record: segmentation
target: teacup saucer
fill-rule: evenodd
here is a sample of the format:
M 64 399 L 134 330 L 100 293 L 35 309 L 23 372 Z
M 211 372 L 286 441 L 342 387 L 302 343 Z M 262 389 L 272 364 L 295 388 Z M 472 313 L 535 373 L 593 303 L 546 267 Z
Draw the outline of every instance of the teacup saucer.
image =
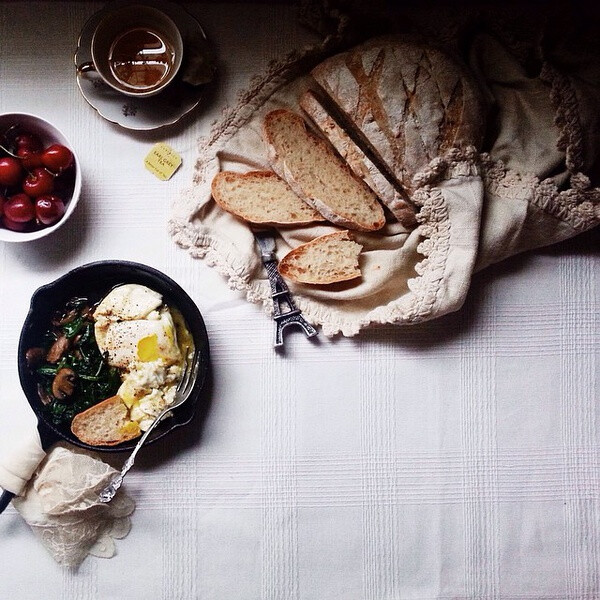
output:
M 179 75 L 165 90 L 154 96 L 143 98 L 130 97 L 122 94 L 110 87 L 95 72 L 77 73 L 77 84 L 84 98 L 102 117 L 127 129 L 136 130 L 151 130 L 176 123 L 199 104 L 204 92 L 204 85 L 194 86 L 182 81 Z M 175 22 L 181 33 L 185 52 L 186 40 L 201 38 L 205 39 L 205 34 L 197 20 L 179 5 L 166 1 L 145 0 L 144 4 L 152 5 L 166 13 Z M 115 6 L 121 6 L 138 3 L 134 1 L 123 1 L 117 0 L 97 12 L 86 22 L 79 36 L 77 49 L 74 58 L 76 67 L 91 60 L 91 42 L 94 31 L 98 23 L 108 11 L 114 10 Z

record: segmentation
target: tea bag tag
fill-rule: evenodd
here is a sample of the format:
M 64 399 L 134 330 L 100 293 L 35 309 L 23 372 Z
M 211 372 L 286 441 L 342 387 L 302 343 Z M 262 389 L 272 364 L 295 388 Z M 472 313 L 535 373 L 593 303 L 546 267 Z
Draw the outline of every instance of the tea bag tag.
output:
M 144 166 L 159 179 L 165 181 L 171 178 L 172 176 L 180 166 L 182 161 L 181 156 L 170 146 L 163 141 L 154 145 L 144 159 Z

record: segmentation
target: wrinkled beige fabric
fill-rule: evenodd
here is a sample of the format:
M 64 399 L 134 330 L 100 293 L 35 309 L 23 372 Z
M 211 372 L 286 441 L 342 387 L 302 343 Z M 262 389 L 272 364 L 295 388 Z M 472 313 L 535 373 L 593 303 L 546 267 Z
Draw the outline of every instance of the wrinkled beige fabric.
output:
M 12 503 L 54 559 L 63 566 L 78 566 L 89 554 L 106 558 L 112 557 L 116 552 L 115 540 L 126 536 L 131 526 L 129 517 L 135 506 L 133 500 L 122 491 L 108 504 L 99 503 L 98 495 L 118 472 L 90 453 L 58 443 L 42 462 L 25 488 L 23 495 L 15 498 Z
M 598 147 L 584 140 L 584 136 L 598 134 L 597 115 L 600 108 L 600 71 L 596 80 L 596 89 L 580 80 L 574 71 L 567 77 L 546 61 L 539 76 L 531 77 L 512 55 L 492 36 L 484 34 L 476 38 L 470 50 L 471 65 L 488 97 L 492 116 L 488 127 L 497 132 L 488 155 L 482 156 L 481 167 L 485 190 L 485 196 L 480 245 L 476 268 L 480 269 L 520 252 L 562 241 L 598 224 L 600 217 L 600 194 L 584 173 L 592 171 L 597 158 Z M 586 62 L 582 56 L 580 67 L 584 72 Z M 587 59 L 590 64 L 596 64 L 591 55 Z
M 413 200 L 420 206 L 418 229 L 409 232 L 394 222 L 379 232 L 355 236 L 364 249 L 360 264 L 363 274 L 361 281 L 326 287 L 290 284 L 300 308 L 311 322 L 321 325 L 325 335 L 353 335 L 372 323 L 408 324 L 433 319 L 460 308 L 465 300 L 473 271 L 529 249 L 556 243 L 593 227 L 600 223 L 600 195 L 582 170 L 595 159 L 583 158 L 594 145 L 582 141 L 582 131 L 600 110 L 592 82 L 579 85 L 546 60 L 541 75 L 530 78 L 514 57 L 490 35 L 480 35 L 474 39 L 470 54 L 472 70 L 484 90 L 490 105 L 489 135 L 494 136 L 489 153 L 451 151 L 435 160 L 417 176 Z M 243 290 L 249 300 L 270 307 L 270 290 L 249 227 L 216 207 L 210 196 L 210 182 L 219 169 L 245 170 L 269 167 L 260 131 L 263 115 L 274 108 L 285 107 L 298 111 L 297 99 L 310 83 L 310 61 L 291 56 L 270 69 L 241 95 L 238 105 L 226 112 L 207 139 L 201 140 L 193 185 L 175 202 L 170 228 L 176 242 L 222 271 L 233 288 Z M 301 243 L 333 229 L 325 225 L 279 230 L 278 257 Z M 310 57 L 315 65 L 318 51 Z

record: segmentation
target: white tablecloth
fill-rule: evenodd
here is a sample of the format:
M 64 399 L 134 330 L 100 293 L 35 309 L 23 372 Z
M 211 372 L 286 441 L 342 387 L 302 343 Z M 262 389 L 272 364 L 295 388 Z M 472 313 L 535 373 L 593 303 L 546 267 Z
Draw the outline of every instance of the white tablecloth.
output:
M 180 124 L 164 132 L 131 133 L 105 121 L 88 106 L 77 89 L 72 58 L 79 29 L 101 3 L 77 2 L 0 3 L 0 112 L 32 112 L 52 121 L 68 135 L 80 156 L 85 181 L 81 202 L 71 220 L 52 237 L 25 245 L 0 243 L 0 446 L 34 420 L 18 386 L 15 351 L 32 291 L 76 266 L 99 259 L 125 259 L 145 263 L 164 271 L 188 291 L 204 315 L 210 338 L 214 379 L 209 395 L 211 407 L 202 428 L 180 430 L 163 443 L 147 448 L 125 483 L 138 505 L 129 537 L 118 542 L 118 555 L 110 560 L 90 558 L 76 571 L 58 567 L 11 506 L 0 518 L 0 598 L 31 599 L 282 599 L 519 598 L 600 598 L 600 421 L 598 385 L 599 239 L 597 230 L 556 247 L 512 259 L 478 275 L 462 311 L 422 327 L 373 329 L 354 339 L 321 339 L 313 345 L 299 333 L 287 336 L 285 356 L 272 350 L 273 325 L 260 309 L 230 290 L 218 274 L 174 245 L 165 228 L 172 200 L 190 183 L 197 139 L 241 87 L 270 60 L 313 39 L 296 23 L 294 7 L 240 4 L 187 4 L 217 45 L 221 63 L 218 89 L 211 103 Z M 168 141 L 183 157 L 183 166 L 170 182 L 161 182 L 143 168 L 143 159 L 154 141 Z

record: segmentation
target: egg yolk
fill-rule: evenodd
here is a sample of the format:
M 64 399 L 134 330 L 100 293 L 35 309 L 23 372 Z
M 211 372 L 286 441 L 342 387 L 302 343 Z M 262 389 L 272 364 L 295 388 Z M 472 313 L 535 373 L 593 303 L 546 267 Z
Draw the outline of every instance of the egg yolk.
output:
M 160 356 L 159 351 L 158 338 L 156 334 L 152 334 L 139 340 L 137 346 L 137 351 L 138 359 L 143 362 L 151 362 L 157 360 Z
M 125 435 L 129 435 L 136 436 L 140 435 L 141 431 L 138 423 L 134 421 L 129 421 L 120 427 L 120 432 Z

